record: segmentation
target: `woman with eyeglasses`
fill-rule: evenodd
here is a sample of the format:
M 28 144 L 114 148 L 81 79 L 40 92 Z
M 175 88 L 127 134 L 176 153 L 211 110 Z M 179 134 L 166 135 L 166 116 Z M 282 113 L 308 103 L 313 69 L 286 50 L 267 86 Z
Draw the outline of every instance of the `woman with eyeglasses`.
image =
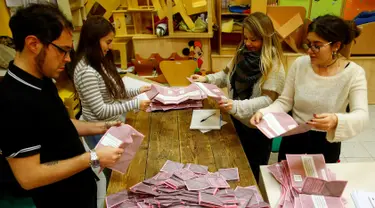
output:
M 360 133 L 364 128 L 369 118 L 368 111 L 367 84 L 364 69 L 358 65 L 338 55 L 345 45 L 350 44 L 361 32 L 353 22 L 347 22 L 337 16 L 329 15 L 325 15 L 317 18 L 309 25 L 307 39 L 304 45 L 308 55 L 297 58 L 289 70 L 283 92 L 275 102 L 269 106 L 260 110 L 250 119 L 250 123 L 254 125 L 258 124 L 264 115 L 270 112 L 287 112 L 291 111 L 294 119 L 300 124 L 305 123 L 309 124 L 313 129 L 305 133 L 283 137 L 280 147 L 278 161 L 286 159 L 286 154 L 323 154 L 327 163 L 335 163 L 339 161 L 341 146 L 341 141 L 349 139 Z M 346 113 L 346 109 L 349 104 L 350 111 Z

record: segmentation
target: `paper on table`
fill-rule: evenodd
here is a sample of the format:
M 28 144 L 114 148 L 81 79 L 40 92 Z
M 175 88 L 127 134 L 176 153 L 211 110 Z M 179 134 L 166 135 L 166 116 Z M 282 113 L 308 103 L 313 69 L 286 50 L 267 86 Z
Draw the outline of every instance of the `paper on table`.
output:
M 147 82 L 139 80 L 126 76 L 125 76 L 122 78 L 122 82 L 123 81 L 125 86 L 128 88 L 132 88 L 137 89 L 143 86 L 151 86 L 151 84 Z
M 355 191 L 351 193 L 351 196 L 356 207 L 357 208 L 375 208 L 375 192 L 368 192 L 355 190 Z
M 110 169 L 114 170 L 123 174 L 125 173 L 130 163 L 134 157 L 141 144 L 143 140 L 144 136 L 129 125 L 125 124 L 120 126 L 115 127 L 111 127 L 101 139 L 95 148 L 96 149 L 104 146 L 119 147 L 124 148 L 124 152 L 120 158 L 113 166 L 109 167 Z
M 287 154 L 286 157 L 289 169 L 290 176 L 291 182 L 293 187 L 298 189 L 302 188 L 303 182 L 307 176 L 323 179 L 326 180 L 329 180 L 328 175 L 328 171 L 326 167 L 324 158 L 322 154 L 318 154 L 302 155 Z
M 316 195 L 320 195 L 336 197 L 341 197 L 342 194 L 346 186 L 347 182 L 348 181 L 327 181 L 322 179 L 311 177 L 306 177 L 303 184 L 301 192 L 304 194 Z
M 194 110 L 193 109 L 191 122 L 190 129 L 216 129 L 216 130 L 221 128 L 221 117 L 220 110 L 218 109 L 213 109 L 209 110 L 205 109 L 207 110 Z M 205 121 L 201 122 L 203 119 L 207 119 Z M 214 114 L 216 115 L 211 115 Z
M 312 208 L 310 207 L 319 208 L 344 208 L 344 206 L 342 202 L 340 197 L 332 197 L 326 196 L 310 195 L 300 194 L 299 196 L 302 208 Z
M 259 130 L 263 132 L 264 135 L 271 139 L 280 136 L 289 136 L 291 135 L 303 133 L 308 131 L 312 128 L 310 126 L 306 124 L 302 124 L 298 125 L 296 121 L 289 115 L 287 113 L 281 112 L 277 112 L 279 113 L 269 113 L 265 115 L 264 115 L 262 119 L 258 125 L 256 125 Z
M 201 132 L 204 133 L 210 132 L 212 129 L 200 129 Z M 226 124 L 228 123 L 225 121 L 221 121 L 221 127 L 225 125 Z

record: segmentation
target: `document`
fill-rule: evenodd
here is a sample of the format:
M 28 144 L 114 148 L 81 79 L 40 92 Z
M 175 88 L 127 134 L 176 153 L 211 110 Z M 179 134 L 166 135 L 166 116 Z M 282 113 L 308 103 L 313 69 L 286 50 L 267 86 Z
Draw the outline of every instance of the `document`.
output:
M 139 132 L 129 125 L 125 124 L 120 126 L 112 127 L 105 133 L 95 148 L 96 149 L 104 146 L 117 147 L 124 148 L 124 152 L 120 158 L 113 166 L 109 167 L 110 169 L 114 170 L 123 174 L 126 173 L 128 167 L 130 163 L 134 157 L 140 146 L 143 140 L 144 136 Z
M 286 113 L 282 112 L 278 112 L 276 113 L 269 113 L 263 116 L 262 120 L 259 123 L 259 124 L 255 126 L 265 135 L 269 138 L 273 138 L 281 136 L 289 136 L 291 135 L 303 133 L 309 131 L 312 127 L 307 124 L 302 124 L 298 125 L 296 121 L 289 115 Z

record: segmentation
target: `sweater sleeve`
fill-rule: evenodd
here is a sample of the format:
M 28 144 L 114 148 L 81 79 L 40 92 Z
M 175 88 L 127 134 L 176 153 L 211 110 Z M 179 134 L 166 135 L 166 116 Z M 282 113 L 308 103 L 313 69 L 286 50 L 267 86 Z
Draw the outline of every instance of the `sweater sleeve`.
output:
M 274 101 L 270 97 L 266 96 L 262 96 L 244 100 L 233 100 L 233 109 L 229 112 L 235 117 L 239 119 L 247 119 L 251 117 L 257 111 L 270 105 Z M 266 90 L 275 92 L 279 95 L 283 89 L 285 81 L 285 72 L 283 66 L 275 62 L 274 63 L 273 68 L 270 73 L 267 79 L 263 85 L 261 90 Z
M 129 88 L 126 88 L 126 93 L 127 97 L 134 97 L 140 94 L 140 88 L 136 89 L 132 88 L 127 89 Z
M 336 113 L 338 119 L 338 123 L 336 129 L 331 131 L 327 132 L 327 140 L 331 142 L 337 142 L 352 138 L 361 132 L 366 126 L 369 120 L 368 105 L 367 83 L 364 70 L 360 68 L 357 75 L 355 75 L 349 91 L 349 99 L 350 113 Z
M 272 104 L 265 108 L 259 110 L 259 113 L 260 112 L 264 115 L 270 112 L 288 112 L 292 109 L 294 101 L 295 87 L 295 82 L 298 65 L 298 60 L 300 59 L 297 59 L 292 65 L 289 70 L 287 76 L 284 87 L 281 94 Z
M 229 74 L 230 69 L 234 68 L 233 67 L 233 63 L 234 59 L 232 58 L 230 62 L 227 65 L 225 69 L 219 72 L 213 73 L 215 74 L 210 74 L 206 76 L 208 80 L 208 83 L 213 84 L 221 88 L 227 87 L 227 82 Z
M 88 68 L 79 72 L 75 78 L 75 83 L 79 92 L 81 101 L 88 105 L 92 112 L 100 119 L 104 120 L 110 117 L 118 115 L 131 110 L 139 108 L 139 103 L 138 99 L 131 100 L 126 102 L 114 102 L 110 104 L 105 104 L 101 94 L 99 85 L 100 85 L 99 79 L 102 79 L 100 75 L 98 77 L 94 70 L 90 70 L 88 65 Z

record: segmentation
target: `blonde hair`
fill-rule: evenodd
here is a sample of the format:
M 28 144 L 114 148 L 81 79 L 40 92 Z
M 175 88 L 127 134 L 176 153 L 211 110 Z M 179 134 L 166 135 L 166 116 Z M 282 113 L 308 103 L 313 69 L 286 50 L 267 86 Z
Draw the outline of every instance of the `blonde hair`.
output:
M 273 60 L 276 59 L 278 64 L 282 65 L 282 57 L 283 55 L 281 45 L 271 20 L 268 16 L 263 13 L 259 12 L 255 12 L 246 17 L 243 22 L 242 35 L 241 41 L 237 49 L 235 58 L 234 63 L 237 64 L 237 58 L 241 50 L 245 47 L 244 38 L 244 29 L 246 29 L 251 33 L 258 39 L 262 40 L 261 58 L 261 64 L 260 68 L 262 75 L 260 79 L 260 87 L 262 87 L 264 83 L 267 79 L 269 74 L 272 69 L 274 64 Z

